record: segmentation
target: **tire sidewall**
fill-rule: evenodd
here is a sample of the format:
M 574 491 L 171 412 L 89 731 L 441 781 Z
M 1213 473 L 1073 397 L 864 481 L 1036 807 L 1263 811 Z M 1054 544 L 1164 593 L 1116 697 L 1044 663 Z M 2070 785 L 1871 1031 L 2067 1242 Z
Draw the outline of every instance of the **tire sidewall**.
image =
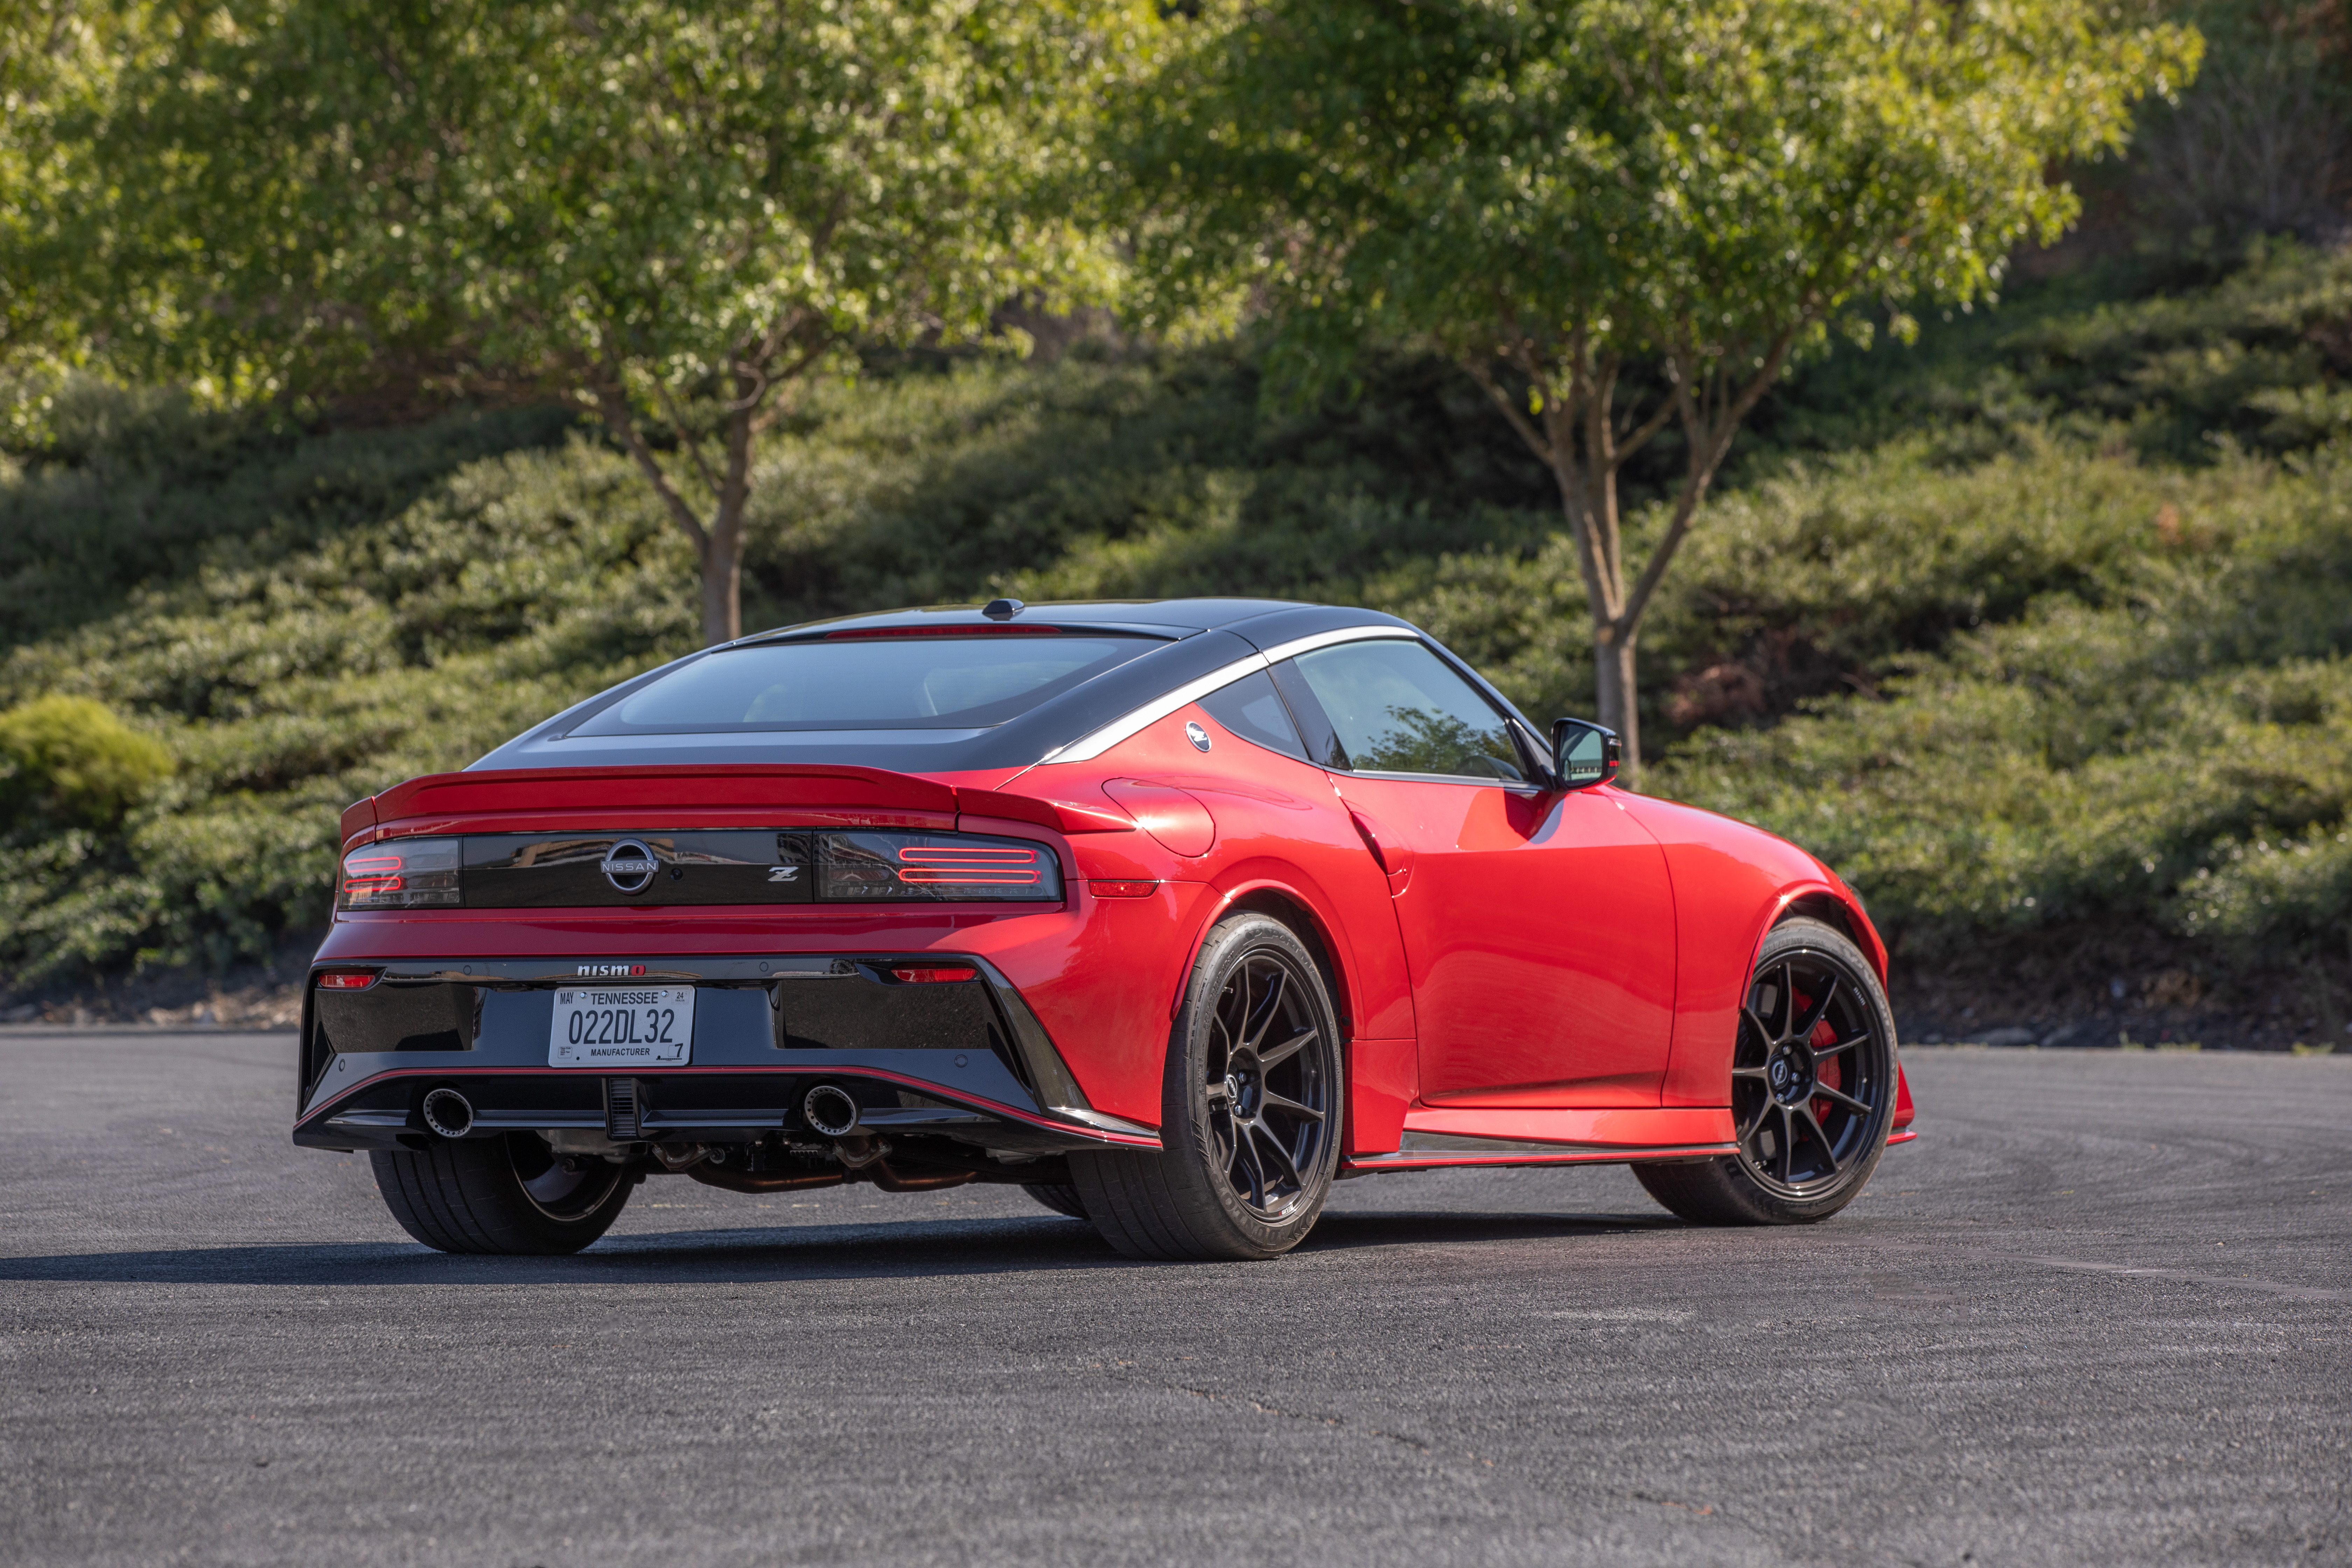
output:
M 1336 1175 L 1345 1134 L 1345 1053 L 1339 1047 L 1338 1021 L 1321 966 L 1293 931 L 1270 916 L 1251 913 L 1230 918 L 1213 930 L 1197 959 L 1171 1043 L 1163 1090 L 1163 1142 L 1181 1184 L 1214 1207 L 1252 1249 L 1270 1256 L 1294 1247 L 1316 1224 Z M 1278 955 L 1306 986 L 1324 1050 L 1323 1068 L 1331 1086 L 1325 1135 L 1298 1206 L 1279 1221 L 1266 1222 L 1244 1207 L 1223 1179 L 1204 1093 L 1207 1052 L 1215 1002 L 1231 971 L 1247 958 L 1262 954 Z

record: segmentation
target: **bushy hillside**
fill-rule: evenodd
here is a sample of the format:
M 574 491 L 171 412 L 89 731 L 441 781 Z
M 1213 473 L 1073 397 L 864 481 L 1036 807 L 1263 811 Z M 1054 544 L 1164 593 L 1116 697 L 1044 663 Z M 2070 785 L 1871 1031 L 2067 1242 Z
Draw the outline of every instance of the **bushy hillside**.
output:
M 2214 279 L 2112 274 L 2061 280 L 1901 348 L 1831 354 L 1782 388 L 1678 566 L 1643 644 L 1652 787 L 1762 821 L 1827 855 L 1860 886 L 1915 970 L 2075 953 L 2077 976 L 2284 1000 L 2283 1030 L 2352 1002 L 2347 781 L 2352 779 L 2352 258 L 2276 247 Z M 10 824 L 0 847 L 0 957 L 20 989 L 137 962 L 219 963 L 322 919 L 336 807 L 404 774 L 462 763 L 542 712 L 692 644 L 693 563 L 628 466 L 557 414 L 456 415 L 418 429 L 306 436 L 194 418 L 165 398 L 82 389 L 48 445 L 0 475 L 0 709 L 58 694 L 97 699 L 170 750 L 171 773 L 103 812 L 82 809 L 0 716 Z M 1371 603 L 1428 624 L 1540 712 L 1586 709 L 1591 684 L 1580 593 L 1544 479 L 1467 387 L 1424 363 L 1386 365 L 1352 403 L 1287 414 L 1265 412 L 1246 351 L 883 368 L 809 405 L 761 474 L 745 612 L 748 626 L 902 603 L 1233 591 Z

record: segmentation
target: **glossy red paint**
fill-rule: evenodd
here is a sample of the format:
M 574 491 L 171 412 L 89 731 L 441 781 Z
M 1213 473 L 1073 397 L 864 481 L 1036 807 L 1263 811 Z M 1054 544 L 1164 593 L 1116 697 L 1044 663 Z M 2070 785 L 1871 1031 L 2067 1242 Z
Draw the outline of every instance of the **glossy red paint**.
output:
M 1339 774 L 1249 743 L 1195 704 L 1169 714 L 1089 760 L 925 776 L 851 766 L 607 767 L 435 775 L 402 784 L 344 813 L 346 844 L 407 834 L 831 826 L 958 830 L 1034 840 L 1060 859 L 1067 894 L 1059 906 L 940 905 L 877 910 L 830 905 L 383 911 L 339 915 L 316 962 L 326 969 L 449 955 L 643 961 L 687 955 L 875 952 L 985 958 L 1033 1009 L 1095 1110 L 1149 1128 L 1160 1125 L 1169 1033 L 1202 942 L 1220 917 L 1240 906 L 1276 911 L 1320 951 L 1347 1035 L 1348 1152 L 1378 1166 L 1491 1163 L 1504 1155 L 1399 1151 L 1408 1132 L 1558 1146 L 1529 1158 L 1572 1160 L 1716 1149 L 1729 1141 L 1729 1058 L 1757 943 L 1799 899 L 1836 910 L 1883 973 L 1884 952 L 1853 895 L 1811 857 L 1754 828 L 1607 786 L 1578 793 Z M 1906 1084 L 1895 1125 L 1912 1119 Z
M 1391 901 L 1417 1001 L 1420 1096 L 1433 1103 L 1497 1106 L 1655 1106 L 1672 1038 L 1674 903 L 1661 851 L 1607 789 L 1561 794 L 1458 782 L 1349 776 L 1337 787 L 1359 819 L 1380 823 L 1376 837 L 1409 855 L 1410 874 Z
M 1206 855 L 1215 843 L 1216 823 L 1199 798 L 1162 783 L 1117 777 L 1101 783 L 1100 790 L 1156 840 L 1174 853 L 1190 860 Z
M 1676 803 L 1613 791 L 1627 813 L 1662 846 L 1675 893 L 1675 969 L 1674 1043 L 1660 1101 L 1668 1107 L 1723 1104 L 1738 1025 L 1738 1013 L 1761 940 L 1797 900 L 1810 896 L 1831 900 L 1862 937 L 1860 943 L 1884 980 L 1885 952 L 1856 900 L 1811 856 L 1764 831 Z

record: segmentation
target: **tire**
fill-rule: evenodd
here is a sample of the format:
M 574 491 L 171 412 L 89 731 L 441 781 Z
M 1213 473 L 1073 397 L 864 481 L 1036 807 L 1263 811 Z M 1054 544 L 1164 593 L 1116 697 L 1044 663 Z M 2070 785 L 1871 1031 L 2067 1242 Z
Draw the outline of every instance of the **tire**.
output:
M 1320 969 L 1290 929 L 1264 914 L 1244 913 L 1219 923 L 1202 944 L 1171 1039 L 1163 1087 L 1162 1151 L 1156 1152 L 1099 1152 L 1070 1154 L 1069 1166 L 1087 1218 L 1118 1251 L 1137 1258 L 1253 1260 L 1279 1257 L 1305 1238 L 1319 1216 L 1339 1163 L 1345 1100 L 1338 1022 Z
M 396 1221 L 418 1242 L 447 1253 L 520 1256 L 564 1255 L 579 1251 L 604 1235 L 625 1205 L 635 1183 L 631 1173 L 602 1160 L 586 1160 L 567 1171 L 535 1134 L 514 1132 L 494 1137 L 437 1142 L 422 1152 L 375 1152 L 370 1157 L 380 1192 Z
M 1083 1201 L 1075 1186 L 1067 1184 L 1049 1183 L 1024 1184 L 1024 1191 L 1042 1206 L 1059 1215 L 1082 1221 L 1088 1218 Z
M 1858 947 L 1822 922 L 1798 918 L 1772 929 L 1761 947 L 1741 1014 L 1729 1087 L 1738 1154 L 1700 1163 L 1633 1164 L 1634 1174 L 1648 1193 L 1669 1211 L 1692 1223 L 1714 1226 L 1806 1224 L 1827 1219 L 1853 1200 L 1869 1180 L 1885 1148 L 1896 1096 L 1895 1028 L 1885 993 Z

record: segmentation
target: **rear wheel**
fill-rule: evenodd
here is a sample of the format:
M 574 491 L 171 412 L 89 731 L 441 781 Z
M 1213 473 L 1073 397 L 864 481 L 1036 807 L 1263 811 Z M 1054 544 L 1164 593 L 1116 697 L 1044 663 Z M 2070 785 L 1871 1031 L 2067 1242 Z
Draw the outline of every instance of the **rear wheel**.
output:
M 624 1208 L 633 1183 L 627 1171 L 598 1158 L 560 1158 L 534 1133 L 512 1132 L 495 1137 L 437 1142 L 424 1151 L 376 1152 L 371 1157 L 379 1190 L 394 1218 L 415 1239 L 441 1251 L 464 1254 L 556 1255 L 576 1252 L 603 1236 Z
M 1741 1015 L 1731 1072 L 1730 1095 L 1738 1153 L 1701 1163 L 1633 1165 L 1634 1173 L 1653 1197 L 1684 1219 L 1708 1225 L 1797 1224 L 1824 1220 L 1850 1203 L 1867 1183 L 1884 1149 L 1895 1096 L 1895 1026 L 1883 989 L 1858 948 L 1844 936 L 1818 921 L 1796 919 L 1772 930 L 1763 944 Z
M 1203 944 L 1171 1042 L 1164 1084 L 1161 1152 L 1074 1152 L 1068 1162 L 1087 1216 L 1116 1248 L 1131 1257 L 1164 1259 L 1259 1259 L 1278 1256 L 1301 1241 L 1318 1219 L 1337 1170 L 1344 1100 L 1337 1018 L 1316 962 L 1290 929 L 1264 915 L 1243 913 L 1218 924 Z

